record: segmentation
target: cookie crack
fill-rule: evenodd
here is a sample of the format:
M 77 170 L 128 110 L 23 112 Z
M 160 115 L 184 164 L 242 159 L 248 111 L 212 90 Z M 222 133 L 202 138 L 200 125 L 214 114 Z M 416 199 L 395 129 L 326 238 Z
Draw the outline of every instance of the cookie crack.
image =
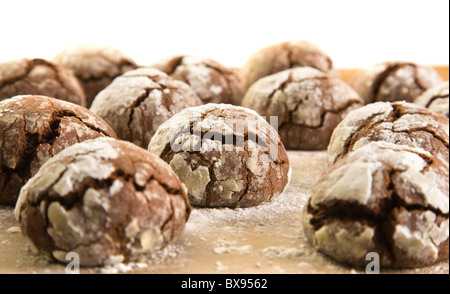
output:
M 135 111 L 135 108 L 138 108 L 149 96 L 151 92 L 152 91 L 156 89 L 154 88 L 145 88 L 143 94 L 142 94 L 137 97 L 129 108 L 130 109 L 131 109 L 129 116 L 128 123 L 127 122 L 128 127 L 131 127 L 131 123 L 132 123 Z
M 169 76 L 173 74 L 178 68 L 178 67 L 182 65 L 184 60 L 184 56 L 179 56 L 178 58 L 177 56 L 175 63 L 169 65 L 171 66 L 166 72 Z
M 281 129 L 285 126 L 287 125 L 291 125 L 301 127 L 305 127 L 311 129 L 319 129 L 323 127 L 327 114 L 336 114 L 338 115 L 345 111 L 352 106 L 361 103 L 357 100 L 350 100 L 343 106 L 338 109 L 332 110 L 325 110 L 325 111 L 321 113 L 321 121 L 319 125 L 315 126 L 311 126 L 305 123 L 301 124 L 296 123 L 292 122 L 292 115 L 298 110 L 299 106 L 300 105 L 296 105 L 295 109 L 291 111 L 288 111 L 288 115 L 289 119 L 288 121 L 285 121 L 280 124 L 279 129 Z
M 431 104 L 433 104 L 434 101 L 441 99 L 449 99 L 449 95 L 437 95 L 439 96 L 434 96 L 429 100 L 425 106 L 425 108 L 429 108 Z
M 378 101 L 378 97 L 379 91 L 380 91 L 382 86 L 389 76 L 394 73 L 398 70 L 404 67 L 408 66 L 412 66 L 416 69 L 416 65 L 411 63 L 401 63 L 399 64 L 393 64 L 389 65 L 386 69 L 375 78 L 373 84 L 372 83 L 372 88 L 371 95 L 369 101 L 373 102 Z
M 34 67 L 32 60 L 27 60 L 26 65 L 25 73 L 19 76 L 16 76 L 8 80 L 5 80 L 3 83 L 0 83 L 0 88 L 2 88 L 6 86 L 11 85 L 26 78 L 30 73 Z M 0 81 L 1 82 L 1 79 Z
M 386 123 L 390 123 L 393 125 L 394 123 L 405 115 L 409 114 L 412 115 L 422 115 L 421 113 L 417 113 L 403 110 L 399 106 L 394 104 L 391 112 L 384 118 L 373 121 L 376 118 L 383 114 L 381 113 L 376 113 L 371 115 L 365 119 L 365 123 L 353 131 L 344 144 L 342 148 L 343 151 L 337 157 L 335 161 L 341 158 L 345 157 L 357 142 L 362 138 L 371 134 L 369 133 L 380 125 Z M 441 142 L 444 146 L 449 147 L 448 139 L 442 136 L 432 129 L 427 127 L 421 127 L 411 128 L 406 131 L 395 130 L 392 126 L 391 130 L 395 133 L 405 133 L 410 134 L 416 131 L 423 131 L 427 133 L 432 135 L 435 139 Z

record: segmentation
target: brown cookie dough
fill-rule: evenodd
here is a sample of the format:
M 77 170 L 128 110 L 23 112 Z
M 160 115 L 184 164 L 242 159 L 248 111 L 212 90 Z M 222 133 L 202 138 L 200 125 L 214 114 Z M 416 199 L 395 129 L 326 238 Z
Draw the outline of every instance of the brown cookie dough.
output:
M 187 107 L 202 105 L 203 103 L 188 85 L 180 81 L 173 79 L 166 74 L 154 68 L 140 68 L 128 72 L 118 77 L 107 87 L 98 94 L 91 105 L 90 110 L 101 117 L 113 128 L 120 139 L 126 140 L 132 142 L 141 147 L 147 148 L 149 142 L 159 125 L 164 122 L 176 113 Z
M 183 56 L 178 56 L 157 62 L 151 66 L 164 72 L 174 78 L 189 84 L 196 94 L 206 103 L 225 103 L 229 104 L 240 105 L 243 95 L 243 91 L 241 81 L 237 74 L 210 58 L 188 55 Z
M 111 83 L 113 79 L 127 71 L 134 69 L 138 67 L 134 61 L 117 49 L 109 46 L 94 44 L 81 44 L 64 50 L 54 57 L 53 61 L 71 70 L 80 81 L 86 95 L 86 106 L 90 106 L 95 96 L 102 90 Z
M 41 59 L 31 59 L 24 58 L 0 63 L 0 100 L 10 98 L 19 95 L 40 95 L 52 97 L 77 104 L 82 106 L 86 106 L 86 100 L 84 92 L 79 82 L 72 72 L 64 67 L 49 61 Z
M 185 190 L 180 181 L 167 164 L 149 152 L 131 143 L 110 138 L 98 138 L 70 146 L 45 163 L 39 171 L 22 189 L 15 210 L 15 214 L 24 235 L 34 249 L 45 255 L 48 259 L 68 263 L 66 256 L 69 252 L 78 253 L 81 266 L 94 266 L 133 261 L 143 255 L 152 253 L 162 248 L 178 237 L 183 231 L 190 212 L 190 207 Z
M 414 99 L 419 96 L 428 89 L 440 84 L 443 80 L 437 71 L 430 67 L 413 63 L 399 62 L 385 62 L 357 72 L 350 80 L 349 83 L 358 93 L 362 97 L 366 104 L 382 101 L 387 101 L 391 102 L 404 100 L 412 103 Z
M 287 149 L 312 150 L 322 150 L 326 149 L 333 130 L 344 117 L 351 111 L 363 105 L 363 101 L 353 89 L 337 77 L 331 76 L 310 67 L 301 67 L 280 72 L 261 79 L 252 85 L 243 98 L 242 106 L 253 109 L 268 120 L 270 116 L 278 117 L 278 131 L 282 141 Z
M 377 102 L 365 106 L 351 112 L 347 116 L 335 129 L 333 133 L 327 150 L 328 154 L 329 163 L 332 164 L 357 149 L 373 141 L 381 141 L 408 146 L 425 150 L 438 157 L 448 162 L 449 160 L 449 120 L 443 116 L 437 115 L 426 109 L 411 103 L 403 102 Z
M 307 41 L 300 40 L 296 41 L 289 41 L 271 45 L 261 49 L 253 54 L 248 60 L 242 69 L 242 77 L 244 80 L 244 89 L 247 89 L 258 80 L 266 76 L 271 75 L 284 70 L 296 67 L 302 67 L 306 66 L 315 68 L 323 72 L 336 74 L 333 68 L 333 63 L 330 57 L 315 44 Z
M 289 181 L 290 169 L 288 157 L 276 131 L 262 118 L 254 111 L 241 107 L 223 104 L 214 104 L 210 103 L 203 106 L 188 108 L 175 115 L 159 127 L 149 146 L 149 150 L 170 164 L 181 180 L 187 186 L 190 204 L 201 207 L 245 207 L 254 206 L 270 200 L 283 192 Z
M 415 103 L 421 106 L 429 109 L 435 113 L 443 115 L 449 118 L 449 107 L 450 109 L 449 102 L 449 81 L 447 81 L 427 90 L 414 100 L 414 104 Z
M 38 170 L 49 158 L 71 145 L 89 139 L 105 136 L 116 137 L 114 132 L 102 119 L 83 107 L 53 98 L 42 96 L 29 96 L 19 96 L 4 100 L 0 102 L 0 204 L 15 204 L 21 188 Z
M 351 153 L 345 158 L 329 168 L 313 188 L 304 216 L 304 228 L 307 237 L 316 248 L 337 260 L 354 266 L 365 267 L 370 261 L 365 260 L 368 252 L 378 253 L 381 267 L 420 267 L 432 264 L 449 258 L 449 164 L 423 150 L 382 142 L 373 142 Z

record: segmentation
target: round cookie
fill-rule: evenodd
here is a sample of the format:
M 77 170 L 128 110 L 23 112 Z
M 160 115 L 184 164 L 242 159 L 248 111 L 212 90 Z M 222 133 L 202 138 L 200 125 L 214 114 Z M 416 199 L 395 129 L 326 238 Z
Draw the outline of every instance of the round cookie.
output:
M 443 81 L 438 72 L 431 67 L 413 63 L 401 62 L 385 62 L 373 66 L 363 70 L 359 71 L 350 79 L 349 83 L 363 99 L 366 104 L 382 101 L 387 101 L 391 102 L 404 100 L 408 102 L 413 102 L 415 98 L 421 95 L 424 91 L 437 85 Z
M 129 71 L 118 77 L 107 87 L 98 94 L 91 105 L 90 110 L 104 119 L 115 131 L 119 139 L 130 141 L 143 148 L 147 148 L 149 142 L 159 125 L 164 122 L 176 113 L 187 107 L 202 105 L 203 103 L 188 85 L 180 81 L 173 79 L 166 74 L 156 69 L 150 68 L 140 68 L 135 70 Z
M 146 150 L 131 143 L 110 138 L 98 138 L 70 146 L 45 163 L 39 171 L 22 189 L 15 210 L 15 215 L 20 225 L 21 230 L 35 251 L 39 251 L 49 259 L 67 263 L 66 255 L 71 252 L 78 253 L 81 266 L 97 266 L 138 260 L 140 256 L 153 253 L 170 243 L 182 233 L 191 211 L 184 187 L 167 164 Z
M 355 266 L 364 267 L 370 262 L 365 259 L 368 252 L 378 253 L 381 267 L 420 267 L 432 264 L 449 258 L 449 193 L 449 164 L 423 150 L 382 142 L 373 142 L 351 153 L 347 157 L 328 168 L 313 189 L 304 213 L 303 224 L 307 238 L 317 249 L 339 261 Z
M 211 59 L 204 57 L 189 55 L 178 56 L 160 61 L 151 66 L 164 72 L 174 78 L 189 84 L 196 94 L 202 99 L 204 103 L 225 103 L 229 104 L 240 105 L 243 95 L 242 85 L 240 79 L 236 73 Z
M 86 104 L 88 108 L 97 94 L 112 82 L 114 78 L 128 71 L 138 67 L 134 61 L 117 49 L 109 46 L 94 44 L 81 44 L 65 49 L 54 57 L 53 61 L 71 70 L 82 84 L 86 97 Z
M 49 61 L 42 59 L 31 59 L 24 58 L 0 63 L 0 100 L 2 100 L 19 95 L 41 95 L 51 97 L 70 102 L 86 107 L 86 101 L 85 94 L 79 82 L 72 72 L 64 67 Z
M 296 40 L 294 41 L 287 41 L 271 45 L 261 49 L 254 53 L 247 61 L 242 70 L 242 77 L 244 80 L 244 89 L 247 89 L 258 80 L 266 76 L 295 67 L 302 67 L 306 66 L 315 68 L 323 72 L 330 73 L 335 73 L 332 60 L 328 55 L 315 44 L 308 41 L 300 40 Z
M 257 205 L 270 200 L 282 193 L 289 183 L 290 169 L 288 157 L 276 131 L 262 118 L 254 111 L 241 107 L 223 104 L 214 104 L 210 103 L 203 106 L 188 108 L 175 115 L 159 127 L 148 148 L 152 152 L 168 162 L 183 183 L 187 186 L 190 203 L 195 206 L 202 207 L 248 207 Z
M 0 204 L 15 205 L 21 187 L 35 174 L 45 161 L 70 145 L 89 139 L 105 136 L 116 137 L 114 132 L 102 119 L 83 107 L 71 103 L 48 97 L 27 95 L 28 96 L 17 96 L 0 102 Z
M 415 103 L 421 106 L 429 109 L 435 113 L 443 115 L 449 118 L 449 107 L 450 109 L 449 102 L 449 81 L 447 81 L 427 90 L 414 100 L 414 104 Z
M 278 117 L 278 131 L 286 149 L 311 150 L 323 150 L 327 148 L 333 130 L 344 117 L 351 111 L 363 105 L 363 101 L 354 90 L 340 79 L 326 74 L 310 67 L 303 67 L 286 70 L 263 78 L 253 84 L 244 97 L 242 105 L 252 109 L 268 119 L 270 117 Z
M 333 133 L 327 151 L 330 165 L 357 149 L 373 141 L 381 141 L 408 146 L 425 150 L 438 157 L 448 162 L 449 160 L 449 120 L 442 116 L 433 113 L 429 110 L 411 103 L 403 102 L 377 102 L 365 106 L 350 112 L 347 116 L 335 129 Z

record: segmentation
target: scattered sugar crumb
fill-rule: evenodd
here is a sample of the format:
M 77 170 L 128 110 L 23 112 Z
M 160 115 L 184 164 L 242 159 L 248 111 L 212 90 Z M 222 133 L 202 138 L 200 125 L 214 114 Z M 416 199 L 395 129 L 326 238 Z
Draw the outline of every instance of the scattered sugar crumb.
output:
M 290 259 L 304 256 L 305 255 L 305 251 L 303 248 L 299 247 L 280 247 L 272 246 L 263 249 L 262 254 L 266 257 L 270 259 Z
M 15 226 L 11 227 L 10 227 L 5 231 L 8 233 L 21 233 L 21 231 L 19 227 Z
M 235 252 L 242 255 L 247 254 L 249 254 L 253 249 L 254 248 L 250 245 L 246 245 L 244 246 L 239 247 L 231 246 L 222 246 L 213 248 L 213 252 L 216 254 L 222 254 Z
M 309 263 L 305 262 L 301 262 L 298 264 L 298 268 L 303 269 L 311 269 L 314 267 Z
M 216 271 L 223 271 L 228 269 L 228 267 L 223 265 L 220 261 L 216 261 L 215 264 Z

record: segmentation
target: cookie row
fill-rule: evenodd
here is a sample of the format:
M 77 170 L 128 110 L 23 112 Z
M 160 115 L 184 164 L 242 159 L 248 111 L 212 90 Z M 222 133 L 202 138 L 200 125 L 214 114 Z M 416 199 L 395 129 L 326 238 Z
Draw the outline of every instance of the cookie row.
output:
M 148 67 L 159 69 L 174 79 L 187 83 L 203 103 L 229 103 L 251 108 L 263 115 L 280 117 L 278 127 L 283 142 L 288 149 L 313 150 L 322 150 L 326 148 L 334 128 L 350 110 L 372 102 L 383 101 L 398 101 L 403 100 L 416 103 L 448 116 L 448 83 L 444 83 L 438 73 L 430 67 L 406 62 L 385 62 L 360 71 L 351 78 L 348 85 L 342 81 L 334 68 L 331 58 L 316 45 L 306 41 L 288 41 L 268 46 L 254 53 L 243 67 L 238 69 L 230 69 L 209 58 L 186 55 L 161 60 Z M 140 67 L 133 60 L 116 49 L 105 46 L 91 45 L 81 45 L 61 51 L 51 62 L 40 59 L 22 59 L 0 64 L 0 100 L 17 95 L 32 94 L 54 97 L 90 107 L 94 98 L 116 78 L 126 72 Z M 104 93 L 97 99 L 102 106 L 104 112 L 115 113 L 115 106 L 104 107 L 105 99 L 113 100 Z M 136 92 L 121 91 L 122 96 L 134 96 Z M 191 97 L 189 106 L 198 105 L 198 99 Z M 118 115 L 109 119 L 108 124 L 116 119 L 120 120 L 124 118 Z M 145 125 L 149 125 L 153 117 L 145 117 Z M 119 138 L 128 140 L 127 136 L 117 131 Z M 141 99 L 134 98 L 139 107 Z M 113 86 L 109 91 L 118 92 Z M 158 124 L 147 127 L 156 129 Z M 305 138 L 316 138 L 314 142 Z M 141 146 L 145 146 L 149 140 L 145 141 Z M 423 93 L 429 89 L 428 95 Z M 120 86 L 125 86 L 123 80 Z

